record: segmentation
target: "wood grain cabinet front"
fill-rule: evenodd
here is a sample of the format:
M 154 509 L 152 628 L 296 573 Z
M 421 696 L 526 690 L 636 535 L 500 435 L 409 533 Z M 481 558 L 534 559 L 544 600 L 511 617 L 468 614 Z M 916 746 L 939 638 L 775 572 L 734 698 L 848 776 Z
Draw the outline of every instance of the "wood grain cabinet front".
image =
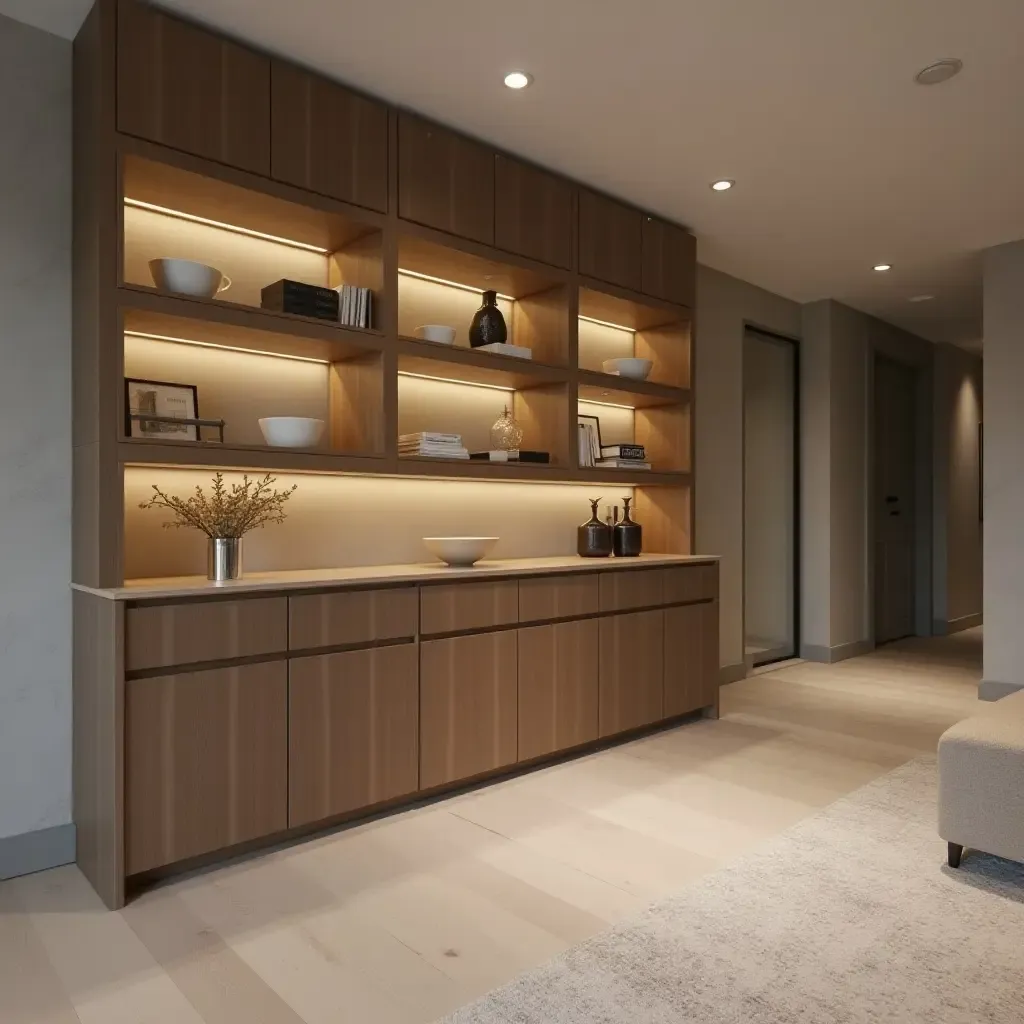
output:
M 293 659 L 289 663 L 289 827 L 307 824 L 415 792 L 418 784 L 418 745 L 419 725 L 417 648 L 410 643 L 372 649 Z
M 602 738 L 660 721 L 664 716 L 664 615 L 661 609 L 610 616 L 600 620 L 599 654 L 600 658 L 599 683 L 599 733 Z
M 642 230 L 642 216 L 639 211 L 613 199 L 585 188 L 579 188 L 579 270 L 581 274 L 637 291 L 641 290 Z
M 478 142 L 407 113 L 400 113 L 399 118 L 398 147 L 398 214 L 402 218 L 485 244 L 493 244 L 495 208 L 494 151 Z
M 718 597 L 718 567 L 716 563 L 664 569 L 664 600 L 666 604 L 677 604 L 708 600 L 712 600 Z
M 495 231 L 494 244 L 499 248 L 555 266 L 568 269 L 572 260 L 572 224 L 573 188 L 569 182 L 553 174 L 504 154 L 497 154 L 495 158 Z
M 517 638 L 515 629 L 426 642 L 420 643 L 420 714 L 421 735 L 420 788 L 425 789 L 467 778 L 517 762 Z
M 424 636 L 489 628 L 516 623 L 519 617 L 519 593 L 517 580 L 471 583 L 465 582 L 425 586 L 420 589 L 420 631 Z
M 526 627 L 518 631 L 518 759 L 522 761 L 552 753 L 598 739 L 599 624 L 596 619 Z
M 415 587 L 297 595 L 289 598 L 289 648 L 294 651 L 309 650 L 321 647 L 367 644 L 387 640 L 414 638 L 417 632 L 418 594 Z
M 271 176 L 277 180 L 344 201 L 382 212 L 387 210 L 388 122 L 387 107 L 325 78 L 275 59 L 271 69 Z
M 644 215 L 642 227 L 642 290 L 645 294 L 692 308 L 694 301 L 696 270 L 696 238 L 683 228 L 652 215 Z
M 599 578 L 596 572 L 555 577 L 536 577 L 519 579 L 519 622 L 525 622 L 584 616 L 596 613 L 599 609 Z
M 128 608 L 126 614 L 126 672 L 132 672 L 277 653 L 287 651 L 287 597 L 249 598 L 251 599 L 196 601 L 173 604 L 140 605 Z
M 284 661 L 134 680 L 125 685 L 125 838 L 126 874 L 131 875 L 281 831 L 287 826 L 287 667 Z
M 119 131 L 267 177 L 270 171 L 270 58 L 134 0 L 119 0 L 118 7 L 117 50 L 117 125 Z
M 715 601 L 665 609 L 664 714 L 666 718 L 686 713 L 716 704 L 718 695 L 719 650 L 719 603 Z
M 664 571 L 660 569 L 640 569 L 604 572 L 600 576 L 600 611 L 623 611 L 661 605 L 664 601 Z

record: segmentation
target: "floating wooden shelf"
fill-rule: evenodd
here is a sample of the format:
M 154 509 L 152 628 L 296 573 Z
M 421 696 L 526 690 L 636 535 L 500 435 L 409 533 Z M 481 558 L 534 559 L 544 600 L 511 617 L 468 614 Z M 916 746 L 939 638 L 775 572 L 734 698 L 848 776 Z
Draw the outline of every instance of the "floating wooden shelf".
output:
M 459 346 L 439 344 L 413 338 L 399 337 L 398 346 L 398 371 L 442 378 L 470 384 L 483 384 L 517 390 L 548 384 L 567 382 L 568 368 L 551 366 L 533 361 Z
M 639 470 L 598 467 L 580 467 L 577 471 L 577 479 L 583 482 L 599 484 L 604 482 L 627 486 L 679 486 L 691 482 L 691 473 L 678 471 Z
M 254 445 L 223 444 L 207 441 L 196 442 L 141 438 L 126 438 L 119 442 L 119 459 L 126 464 L 183 467 L 201 466 L 222 469 L 253 469 L 284 472 L 361 473 L 379 473 L 387 468 L 386 456 L 377 455 L 327 451 L 323 449 L 299 449 Z
M 688 389 L 679 388 L 644 380 L 634 380 L 615 375 L 580 369 L 578 376 L 579 384 L 579 400 L 598 402 L 604 401 L 636 408 L 643 408 L 682 404 L 689 401 L 690 393 Z

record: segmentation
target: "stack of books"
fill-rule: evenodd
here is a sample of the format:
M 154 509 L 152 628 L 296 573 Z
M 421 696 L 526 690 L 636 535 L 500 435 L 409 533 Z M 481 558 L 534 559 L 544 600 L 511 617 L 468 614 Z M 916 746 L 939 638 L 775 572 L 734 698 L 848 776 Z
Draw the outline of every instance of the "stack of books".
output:
M 446 459 L 469 459 L 469 451 L 463 446 L 461 435 L 457 434 L 424 431 L 415 433 L 400 435 L 398 440 L 399 456 L 404 458 L 415 457 L 422 457 Z
M 338 320 L 341 325 L 354 327 L 367 328 L 372 327 L 372 305 L 373 295 L 371 289 L 358 287 L 350 285 L 342 285 L 335 289 L 339 297 L 339 305 Z
M 630 444 L 617 444 L 615 445 L 603 445 L 600 449 L 600 457 L 596 461 L 596 466 L 603 468 L 617 468 L 647 470 L 651 470 L 651 464 L 646 461 L 645 449 L 642 445 Z
M 282 279 L 266 287 L 261 290 L 261 307 L 268 310 L 336 321 L 339 315 L 339 296 L 336 290 L 287 279 Z

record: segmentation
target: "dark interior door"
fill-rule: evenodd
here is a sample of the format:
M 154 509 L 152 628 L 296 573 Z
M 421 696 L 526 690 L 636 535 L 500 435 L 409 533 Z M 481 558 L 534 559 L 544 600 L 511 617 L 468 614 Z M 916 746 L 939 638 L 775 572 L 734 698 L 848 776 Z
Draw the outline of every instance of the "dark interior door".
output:
M 874 384 L 874 516 L 875 538 L 874 579 L 874 618 L 876 643 L 883 643 L 915 634 L 915 457 L 916 371 L 912 368 L 879 355 L 875 359 Z

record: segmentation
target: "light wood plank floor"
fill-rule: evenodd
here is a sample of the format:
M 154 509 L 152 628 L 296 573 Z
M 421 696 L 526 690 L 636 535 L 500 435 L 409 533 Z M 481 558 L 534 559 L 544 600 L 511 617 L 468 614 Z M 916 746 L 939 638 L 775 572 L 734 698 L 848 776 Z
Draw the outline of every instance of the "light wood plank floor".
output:
M 721 721 L 703 720 L 567 764 L 167 885 L 140 898 L 119 914 L 106 912 L 74 866 L 0 884 L 0 1020 L 5 1024 L 311 1024 L 428 1022 L 717 867 L 870 780 L 934 746 L 943 729 L 972 711 L 980 668 L 980 630 L 948 638 L 908 642 L 833 666 L 795 663 L 725 688 Z

